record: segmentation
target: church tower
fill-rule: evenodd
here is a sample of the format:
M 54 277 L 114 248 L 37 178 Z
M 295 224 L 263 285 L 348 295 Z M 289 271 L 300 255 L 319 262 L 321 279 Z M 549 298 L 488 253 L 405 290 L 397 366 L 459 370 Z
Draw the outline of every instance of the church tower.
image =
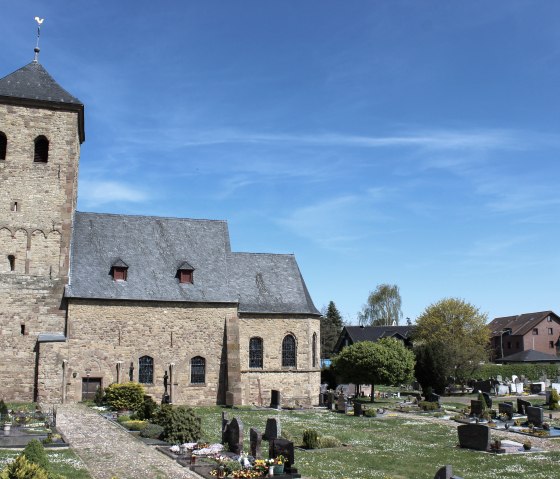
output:
M 68 281 L 69 255 L 73 218 L 76 205 L 78 167 L 81 144 L 84 140 L 84 105 L 58 84 L 38 61 L 36 56 L 34 61 L 0 80 L 0 364 L 0 381 L 5 399 L 31 400 L 36 399 L 41 380 L 38 369 L 41 341 L 64 341 L 66 332 L 66 306 L 63 298 L 65 285 Z

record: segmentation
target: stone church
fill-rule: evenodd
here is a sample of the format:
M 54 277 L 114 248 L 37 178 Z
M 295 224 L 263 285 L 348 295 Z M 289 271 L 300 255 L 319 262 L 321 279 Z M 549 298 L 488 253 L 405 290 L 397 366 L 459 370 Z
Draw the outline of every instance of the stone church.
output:
M 283 403 L 308 406 L 318 401 L 320 374 L 320 314 L 313 303 L 293 255 L 231 252 L 226 221 L 76 212 L 80 147 L 85 140 L 84 105 L 60 86 L 37 60 L 0 79 L 0 396 L 5 400 L 72 402 L 93 397 L 97 388 L 116 382 L 139 381 L 158 402 L 163 394 L 165 374 L 171 403 L 197 405 L 226 404 L 269 404 L 272 390 L 280 391 Z

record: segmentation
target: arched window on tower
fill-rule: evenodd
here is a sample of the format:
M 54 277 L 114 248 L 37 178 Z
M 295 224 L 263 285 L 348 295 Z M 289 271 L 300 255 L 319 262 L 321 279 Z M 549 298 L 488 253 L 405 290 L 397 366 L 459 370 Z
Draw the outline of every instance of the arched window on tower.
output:
M 41 163 L 48 163 L 49 144 L 49 140 L 45 136 L 41 135 L 35 139 L 34 162 Z
M 317 334 L 313 332 L 312 341 L 312 367 L 317 367 Z
M 7 139 L 6 135 L 2 132 L 0 130 L 0 161 L 6 160 L 7 143 Z
M 10 271 L 15 271 L 15 261 L 16 259 L 14 255 L 8 255 L 8 260 Z
M 139 358 L 138 378 L 139 376 L 138 382 L 144 384 L 152 384 L 153 382 L 154 361 L 152 357 L 148 356 L 143 356 Z
M 284 337 L 282 344 L 282 367 L 296 367 L 296 341 L 294 335 L 289 334 Z
M 191 358 L 191 384 L 205 384 L 205 358 L 198 356 Z
M 263 342 L 262 338 L 256 337 L 251 337 L 249 344 L 249 368 L 263 368 Z

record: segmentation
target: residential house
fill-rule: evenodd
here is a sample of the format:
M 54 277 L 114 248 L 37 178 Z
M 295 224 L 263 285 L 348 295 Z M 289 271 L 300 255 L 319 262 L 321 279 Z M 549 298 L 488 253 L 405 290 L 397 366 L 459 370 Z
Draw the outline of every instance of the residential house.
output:
M 381 339 L 391 337 L 403 341 L 406 346 L 412 347 L 412 343 L 411 336 L 416 326 L 407 325 L 405 326 L 348 326 L 344 327 L 334 348 L 334 353 L 337 354 L 345 347 L 358 342 L 367 341 L 376 342 Z

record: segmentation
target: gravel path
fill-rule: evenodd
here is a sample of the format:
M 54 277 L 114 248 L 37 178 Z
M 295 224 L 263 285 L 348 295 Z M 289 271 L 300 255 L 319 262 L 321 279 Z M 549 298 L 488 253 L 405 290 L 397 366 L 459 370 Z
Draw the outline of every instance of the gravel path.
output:
M 184 468 L 164 455 L 133 437 L 119 426 L 112 423 L 87 407 L 77 404 L 58 405 L 57 412 L 57 427 L 67 440 L 76 454 L 81 458 L 94 479 L 110 479 L 114 477 L 121 479 L 200 479 L 200 476 Z

